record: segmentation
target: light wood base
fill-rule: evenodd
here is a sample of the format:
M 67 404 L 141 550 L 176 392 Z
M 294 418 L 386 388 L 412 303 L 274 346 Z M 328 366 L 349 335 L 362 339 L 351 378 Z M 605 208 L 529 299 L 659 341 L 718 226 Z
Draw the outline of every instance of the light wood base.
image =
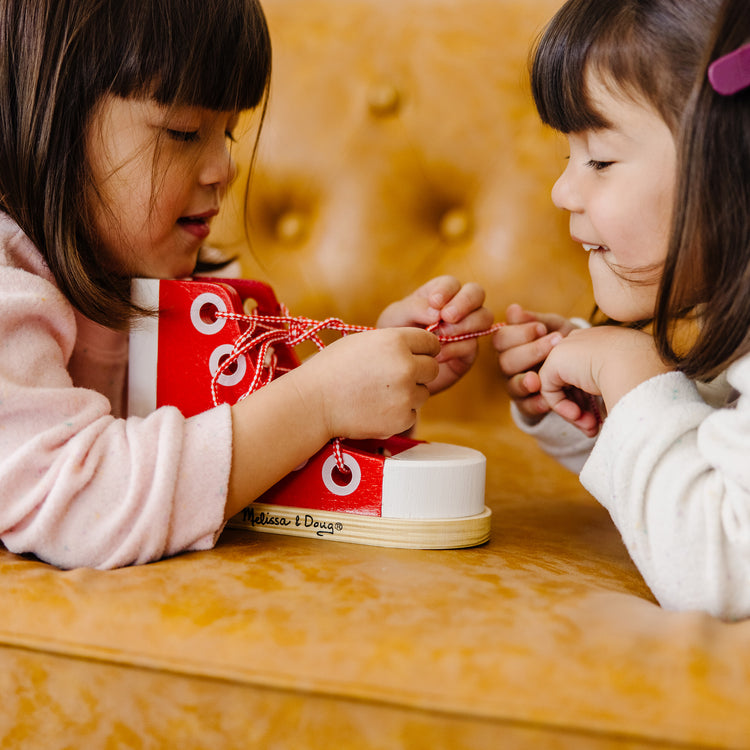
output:
M 304 509 L 259 503 L 254 503 L 228 521 L 229 527 L 272 533 L 375 546 L 420 549 L 449 549 L 471 547 L 489 541 L 491 512 L 486 506 L 481 514 L 460 518 L 428 519 L 400 519 Z

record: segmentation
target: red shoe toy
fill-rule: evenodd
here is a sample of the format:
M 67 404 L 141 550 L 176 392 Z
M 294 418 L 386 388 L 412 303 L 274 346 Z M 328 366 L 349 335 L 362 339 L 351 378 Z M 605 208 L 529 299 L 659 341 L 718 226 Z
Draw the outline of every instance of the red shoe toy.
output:
M 382 546 L 433 549 L 467 547 L 481 544 L 489 538 L 491 511 L 484 506 L 485 456 L 474 449 L 448 444 L 426 442 L 395 436 L 386 440 L 334 440 L 230 520 L 229 525 L 261 531 Z M 173 405 L 188 417 L 223 403 L 232 404 L 300 364 L 293 348 L 303 340 L 312 340 L 322 349 L 318 331 L 332 328 L 344 334 L 365 330 L 332 318 L 323 322 L 289 316 L 267 284 L 250 280 L 196 278 L 187 280 L 133 280 L 133 300 L 145 309 L 159 310 L 158 317 L 142 318 L 131 331 L 128 399 L 130 415 L 144 416 L 161 406 Z

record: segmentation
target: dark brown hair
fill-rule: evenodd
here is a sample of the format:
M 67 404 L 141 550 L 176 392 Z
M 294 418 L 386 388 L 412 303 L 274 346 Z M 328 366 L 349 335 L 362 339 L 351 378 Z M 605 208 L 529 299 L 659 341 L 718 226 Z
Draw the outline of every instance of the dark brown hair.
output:
M 565 134 L 613 126 L 591 103 L 587 89 L 587 73 L 597 74 L 605 85 L 613 85 L 635 99 L 644 99 L 656 109 L 673 132 L 678 133 L 683 112 L 720 0 L 568 0 L 554 16 L 533 48 L 530 65 L 532 92 L 539 115 L 544 123 Z
M 750 41 L 750 16 L 746 0 L 726 0 L 716 26 L 716 35 L 708 48 L 686 115 L 686 125 L 679 149 L 680 162 L 673 227 L 655 318 L 655 336 L 661 355 L 694 379 L 709 379 L 750 349 L 750 131 L 750 88 L 731 96 L 721 96 L 713 91 L 706 76 L 708 63 Z M 697 314 L 697 333 L 687 348 L 676 343 L 677 320 L 691 313 Z
M 76 308 L 93 320 L 112 327 L 125 327 L 135 311 L 129 299 L 129 280 L 114 276 L 98 259 L 97 239 L 92 234 L 85 197 L 95 190 L 85 156 L 85 133 L 96 104 L 106 95 L 151 97 L 163 105 L 191 105 L 218 111 L 237 111 L 265 107 L 271 68 L 271 45 L 265 18 L 258 0 L 15 0 L 0 0 L 0 208 L 11 216 L 42 253 L 62 291 Z

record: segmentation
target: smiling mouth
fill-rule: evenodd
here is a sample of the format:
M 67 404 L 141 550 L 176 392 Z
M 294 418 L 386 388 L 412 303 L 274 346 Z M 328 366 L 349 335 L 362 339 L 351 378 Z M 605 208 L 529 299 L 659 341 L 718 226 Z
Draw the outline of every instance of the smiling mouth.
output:
M 592 251 L 597 252 L 604 252 L 609 251 L 607 247 L 600 245 L 595 245 L 586 243 L 582 243 L 583 248 L 587 253 Z

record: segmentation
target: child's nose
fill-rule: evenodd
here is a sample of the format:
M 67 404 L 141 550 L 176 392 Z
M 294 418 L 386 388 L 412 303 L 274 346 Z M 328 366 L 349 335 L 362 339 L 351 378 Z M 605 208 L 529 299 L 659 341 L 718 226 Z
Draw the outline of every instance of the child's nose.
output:
M 551 193 L 551 197 L 555 206 L 561 209 L 571 212 L 578 212 L 582 210 L 581 201 L 575 186 L 575 180 L 571 172 L 571 166 L 569 162 L 565 169 L 553 186 Z
M 228 141 L 224 141 L 220 144 L 217 144 L 208 150 L 205 156 L 200 178 L 201 183 L 207 186 L 216 186 L 222 189 L 227 188 L 235 178 L 237 174 L 237 165 L 231 153 Z

